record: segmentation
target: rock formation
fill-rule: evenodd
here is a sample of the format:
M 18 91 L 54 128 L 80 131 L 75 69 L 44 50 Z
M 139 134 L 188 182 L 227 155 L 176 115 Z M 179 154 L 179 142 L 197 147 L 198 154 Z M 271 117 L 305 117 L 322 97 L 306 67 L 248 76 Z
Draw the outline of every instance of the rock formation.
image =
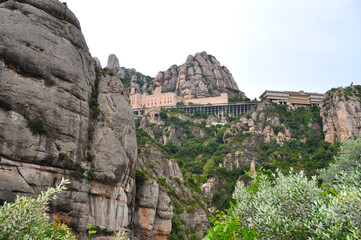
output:
M 136 236 L 140 239 L 153 240 L 167 239 L 170 234 L 173 227 L 181 227 L 182 231 L 182 235 L 184 239 L 190 239 L 191 235 L 183 235 L 186 231 L 194 234 L 198 237 L 204 237 L 204 231 L 210 227 L 205 210 L 199 204 L 195 202 L 195 196 L 201 199 L 199 194 L 189 189 L 184 183 L 183 176 L 177 164 L 171 159 L 166 158 L 157 146 L 147 143 L 139 149 L 140 151 L 139 156 L 138 171 L 145 173 L 143 182 L 137 181 L 136 209 L 133 223 Z M 183 226 L 172 226 L 173 219 L 179 219 Z
M 152 90 L 151 85 L 153 78 L 150 77 L 142 74 L 142 73 L 136 71 L 136 69 L 132 68 L 129 69 L 124 67 L 120 67 L 119 61 L 116 55 L 114 54 L 110 54 L 108 58 L 107 68 L 108 68 L 113 71 L 119 76 L 120 76 L 124 83 L 127 88 L 128 88 L 133 91 L 130 93 L 138 93 L 151 94 Z
M 108 57 L 107 68 L 112 69 L 110 70 L 118 69 L 120 68 L 119 61 L 116 55 L 114 54 L 110 54 Z
M 166 71 L 160 71 L 154 78 L 154 79 L 137 72 L 133 69 L 127 69 L 119 66 L 118 58 L 113 54 L 109 55 L 107 67 L 113 70 L 125 80 L 125 82 L 130 82 L 131 93 L 153 94 L 163 92 L 176 92 L 178 96 L 182 96 L 186 99 L 191 98 L 215 96 L 219 96 L 223 92 L 228 92 L 231 98 L 245 98 L 246 96 L 243 92 L 239 91 L 231 73 L 225 66 L 221 66 L 215 57 L 204 52 L 196 53 L 194 56 L 190 55 L 187 58 L 185 63 L 179 66 L 177 65 L 173 65 Z
M 196 53 L 195 56 L 189 55 L 187 58 L 185 63 L 179 66 L 173 65 L 167 70 L 164 72 L 159 72 L 155 78 L 153 88 L 154 89 L 161 87 L 162 92 L 175 92 L 186 99 L 190 98 L 201 97 L 218 96 L 222 92 L 228 92 L 232 97 L 235 92 L 245 98 L 244 92 L 238 92 L 238 88 L 229 70 L 225 66 L 221 66 L 215 57 L 204 52 L 200 53 Z
M 127 91 L 117 76 L 112 77 L 105 72 L 95 72 L 95 63 L 89 52 L 78 21 L 66 5 L 54 0 L 13 0 L 0 2 L 0 99 L 0 201 L 12 201 L 18 193 L 35 196 L 43 190 L 59 182 L 62 177 L 70 179 L 71 183 L 68 190 L 62 193 L 57 200 L 52 202 L 50 212 L 55 217 L 62 217 L 69 226 L 83 238 L 86 233 L 86 226 L 90 223 L 98 227 L 99 232 L 107 234 L 127 227 L 132 210 L 135 192 L 134 176 L 137 153 L 134 122 Z
M 347 139 L 351 137 L 356 137 L 360 136 L 361 132 L 361 105 L 360 101 L 361 97 L 361 85 L 345 88 L 341 88 L 333 89 L 327 92 L 323 103 L 321 107 L 321 114 L 323 125 L 323 131 L 325 136 L 325 140 L 331 143 L 334 143 L 334 141 L 341 141 Z

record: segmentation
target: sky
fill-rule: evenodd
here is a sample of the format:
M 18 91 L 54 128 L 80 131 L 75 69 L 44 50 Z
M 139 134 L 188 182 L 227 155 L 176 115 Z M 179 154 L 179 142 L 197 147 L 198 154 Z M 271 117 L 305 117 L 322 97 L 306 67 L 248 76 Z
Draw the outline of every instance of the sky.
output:
M 361 84 L 361 0 L 189 0 L 89 0 L 85 1 L 75 0 L 66 0 L 68 8 L 73 11 L 79 20 L 88 46 L 93 57 L 98 57 L 103 67 L 106 66 L 109 54 L 116 54 L 122 67 L 133 68 L 142 73 L 153 77 L 160 71 L 166 71 L 172 64 L 182 65 L 188 56 L 203 51 L 216 57 L 219 62 L 230 70 L 239 88 L 251 99 L 257 98 L 266 90 L 318 92 L 322 93 L 332 88 L 354 84 Z

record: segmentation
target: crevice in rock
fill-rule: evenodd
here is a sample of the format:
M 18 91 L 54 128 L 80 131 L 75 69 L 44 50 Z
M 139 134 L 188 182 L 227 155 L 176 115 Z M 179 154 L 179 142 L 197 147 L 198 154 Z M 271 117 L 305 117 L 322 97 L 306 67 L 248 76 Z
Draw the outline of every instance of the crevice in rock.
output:
M 16 167 L 16 168 L 19 174 L 24 180 L 28 185 L 29 186 L 31 187 L 34 193 L 36 192 L 34 187 L 33 184 L 29 183 L 22 173 L 21 172 L 17 166 Z

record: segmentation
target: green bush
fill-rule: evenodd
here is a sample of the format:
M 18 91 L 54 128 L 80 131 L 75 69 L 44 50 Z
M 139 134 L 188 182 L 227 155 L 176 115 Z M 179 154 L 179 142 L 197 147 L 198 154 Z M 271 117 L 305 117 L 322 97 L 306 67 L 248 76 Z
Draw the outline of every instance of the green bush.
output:
M 66 152 L 59 152 L 59 158 L 58 156 L 59 160 L 68 160 L 68 156 Z
M 43 121 L 39 119 L 30 119 L 27 121 L 27 125 L 30 129 L 33 134 L 40 134 L 38 135 L 44 134 L 48 131 L 47 130 L 45 126 Z
M 80 169 L 74 170 L 72 171 L 71 174 L 75 179 L 80 179 L 85 178 L 84 172 L 85 174 L 85 169 L 82 168 L 78 168 Z
M 41 193 L 36 199 L 30 197 L 18 196 L 17 197 L 14 203 L 9 203 L 5 202 L 3 206 L 0 207 L 0 239 L 4 240 L 19 239 L 37 240 L 54 239 L 76 239 L 65 224 L 61 223 L 61 219 L 56 219 L 55 222 L 51 222 L 47 214 L 49 201 L 56 198 L 60 192 L 66 189 L 64 185 L 69 183 L 69 181 L 64 179 L 54 188 L 50 188 L 46 191 Z
M 136 169 L 136 173 L 135 177 L 136 187 L 137 190 L 141 187 L 147 178 L 147 177 L 144 171 L 140 170 L 141 169 Z
M 229 209 L 227 213 L 222 214 L 221 218 L 209 232 L 207 239 L 220 239 L 217 234 L 222 235 L 225 229 L 233 229 L 237 235 L 246 230 L 256 231 L 260 239 L 360 239 L 361 215 L 361 139 L 354 141 L 347 141 L 341 146 L 342 154 L 326 169 L 320 171 L 320 178 L 326 183 L 319 187 L 316 175 L 309 180 L 302 171 L 297 173 L 291 170 L 288 175 L 284 175 L 279 169 L 276 174 L 269 176 L 262 174 L 255 178 L 250 188 L 246 188 L 243 184 L 239 182 L 233 196 L 237 203 Z M 239 239 L 232 236 L 227 239 Z M 235 221 L 238 225 L 234 227 Z

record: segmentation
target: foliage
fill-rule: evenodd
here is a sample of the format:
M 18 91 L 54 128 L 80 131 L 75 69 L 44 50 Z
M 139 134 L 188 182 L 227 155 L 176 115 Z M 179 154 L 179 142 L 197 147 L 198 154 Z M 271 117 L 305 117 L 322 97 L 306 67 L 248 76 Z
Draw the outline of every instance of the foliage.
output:
M 177 216 L 178 215 L 173 215 L 172 222 L 172 228 L 171 233 L 168 237 L 168 240 L 181 240 L 185 239 L 184 233 L 182 227 L 183 223 L 182 222 Z
M 332 184 L 338 176 L 339 174 L 351 176 L 356 171 L 361 169 L 361 138 L 354 140 L 347 140 L 343 142 L 340 148 L 341 155 L 335 157 L 335 161 L 332 163 L 330 165 L 327 169 L 323 169 L 319 170 L 320 178 L 325 182 Z
M 62 223 L 60 218 L 56 219 L 55 222 L 51 222 L 47 214 L 49 201 L 56 198 L 60 192 L 66 189 L 64 185 L 69 184 L 69 180 L 62 179 L 59 185 L 54 188 L 50 188 L 46 191 L 41 193 L 36 199 L 30 197 L 18 196 L 17 197 L 14 203 L 9 203 L 5 202 L 3 206 L 0 207 L 0 239 L 27 239 L 31 240 L 54 239 L 75 239 L 66 225 Z
M 71 172 L 71 175 L 76 179 L 86 178 L 85 177 L 85 169 L 81 168 L 78 169 L 74 170 Z
M 97 228 L 91 223 L 89 223 L 88 228 L 88 240 L 90 240 L 92 235 L 96 234 L 97 231 L 95 229 Z
M 100 81 L 101 73 L 102 72 L 103 72 L 104 75 L 106 71 L 101 71 L 96 65 L 95 68 L 96 78 L 94 86 L 92 89 L 91 96 L 89 103 L 90 110 L 92 119 L 96 119 L 98 116 L 100 112 L 100 110 L 98 106 L 98 93 L 99 95 L 98 86 Z
M 207 119 L 209 115 L 210 114 L 208 114 L 205 112 L 199 111 L 195 111 L 195 113 L 191 115 L 191 118 L 201 119 L 199 118 Z
M 280 170 L 270 176 L 262 174 L 255 178 L 250 188 L 246 188 L 242 183 L 238 183 L 233 196 L 236 201 L 235 205 L 230 208 L 226 214 L 222 213 L 221 220 L 209 232 L 208 239 L 221 239 L 212 236 L 216 234 L 222 234 L 225 228 L 235 229 L 236 233 L 251 229 L 257 231 L 260 239 L 357 239 L 361 237 L 359 230 L 361 226 L 361 221 L 359 217 L 361 213 L 361 180 L 360 176 L 361 164 L 361 139 L 354 141 L 346 141 L 342 146 L 342 154 L 325 170 L 320 171 L 322 180 L 331 181 L 319 187 L 316 175 L 309 180 L 302 171 L 296 173 L 291 169 L 288 175 L 284 175 Z M 230 237 L 229 239 L 239 239 Z
M 249 98 L 240 96 L 241 97 L 229 98 L 229 102 L 232 103 L 245 102 L 249 102 L 250 100 Z
M 68 158 L 68 156 L 66 152 L 59 152 L 59 158 L 58 156 L 59 160 L 67 160 Z
M 116 240 L 125 240 L 126 238 L 126 232 L 117 232 L 115 233 L 116 237 Z
M 240 239 L 249 240 L 257 239 L 258 235 L 257 231 L 253 229 L 246 227 L 241 229 L 242 223 L 238 216 L 229 211 L 225 209 L 226 213 L 222 211 L 217 211 L 216 217 L 212 218 L 211 221 L 214 227 L 209 230 L 208 235 L 203 240 L 210 240 L 214 239 L 221 240 Z M 234 207 L 233 205 L 230 206 Z
M 40 119 L 30 119 L 27 121 L 27 125 L 30 129 L 33 134 L 37 134 L 41 135 L 46 133 L 47 131 L 46 126 L 45 128 L 44 122 Z
M 136 189 L 139 190 L 139 189 L 143 184 L 147 178 L 147 177 L 144 171 L 140 170 L 141 169 L 136 169 L 135 179 L 136 185 Z
M 167 112 L 163 109 L 161 109 L 160 113 L 160 117 L 163 121 L 168 118 Z

